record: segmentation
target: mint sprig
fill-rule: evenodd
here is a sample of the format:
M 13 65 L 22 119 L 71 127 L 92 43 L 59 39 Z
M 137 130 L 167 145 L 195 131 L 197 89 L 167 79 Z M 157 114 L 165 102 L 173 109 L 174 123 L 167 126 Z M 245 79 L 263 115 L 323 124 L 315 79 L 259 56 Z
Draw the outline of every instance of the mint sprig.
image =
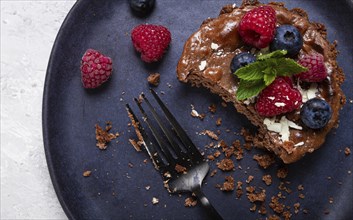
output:
M 240 81 L 236 95 L 237 100 L 243 100 L 257 95 L 265 88 L 269 85 L 275 80 L 277 76 L 289 76 L 303 72 L 308 70 L 299 64 L 294 60 L 289 58 L 284 57 L 288 52 L 284 50 L 278 50 L 267 54 L 257 56 L 257 61 L 246 66 L 238 69 L 234 74 L 240 79 Z

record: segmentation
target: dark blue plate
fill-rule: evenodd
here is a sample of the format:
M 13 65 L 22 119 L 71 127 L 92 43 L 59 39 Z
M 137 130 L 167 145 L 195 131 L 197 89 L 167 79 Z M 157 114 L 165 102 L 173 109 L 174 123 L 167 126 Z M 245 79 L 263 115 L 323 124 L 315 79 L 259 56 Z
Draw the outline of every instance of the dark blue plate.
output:
M 231 107 L 221 107 L 221 100 L 204 89 L 192 88 L 177 81 L 175 70 L 185 41 L 207 17 L 216 17 L 223 5 L 233 3 L 233 1 L 204 1 L 198 0 L 158 1 L 155 10 L 148 18 L 136 18 L 129 9 L 128 1 L 106 0 L 79 0 L 68 15 L 59 32 L 51 54 L 45 84 L 43 104 L 43 128 L 46 157 L 53 184 L 60 202 L 69 219 L 203 219 L 207 217 L 202 207 L 184 208 L 185 195 L 169 195 L 163 186 L 161 178 L 150 163 L 142 163 L 148 157 L 143 153 L 137 153 L 128 142 L 128 138 L 136 138 L 133 129 L 128 126 L 129 121 L 124 105 L 142 92 L 147 92 L 149 87 L 146 78 L 150 72 L 160 72 L 162 81 L 156 90 L 160 93 L 164 92 L 162 98 L 167 104 L 194 141 L 201 149 L 212 140 L 198 133 L 205 129 L 221 130 L 220 138 L 229 143 L 240 137 L 233 132 L 239 132 L 242 127 L 252 128 L 248 121 Z M 293 214 L 292 219 L 352 219 L 352 156 L 345 156 L 343 151 L 346 146 L 352 148 L 352 138 L 353 112 L 352 103 L 347 103 L 341 113 L 340 126 L 329 134 L 326 142 L 321 149 L 294 164 L 288 166 L 287 186 L 294 192 L 285 195 L 284 203 L 290 206 Z M 248 175 L 254 175 L 254 180 L 249 184 L 263 187 L 267 192 L 266 204 L 280 191 L 277 187 L 280 181 L 276 177 L 276 169 L 283 165 L 279 162 L 266 170 L 260 169 L 252 157 L 261 151 L 253 150 L 245 153 L 243 160 L 235 161 L 237 168 L 235 172 L 227 173 L 218 172 L 215 177 L 207 177 L 203 189 L 214 205 L 226 219 L 263 219 L 266 217 L 248 210 L 252 205 L 244 194 L 240 199 L 236 199 L 235 192 L 225 193 L 214 187 L 223 182 L 226 175 L 232 175 L 236 181 L 242 181 L 244 193 Z M 338 40 L 340 53 L 338 61 L 346 74 L 346 80 L 343 89 L 348 98 L 352 100 L 352 38 L 353 34 L 352 19 L 353 11 L 349 0 L 325 1 L 315 0 L 311 1 L 286 1 L 289 8 L 300 7 L 308 11 L 311 19 L 326 24 L 330 41 Z M 129 34 L 132 28 L 141 23 L 150 23 L 163 24 L 171 30 L 173 38 L 168 52 L 160 63 L 152 65 L 145 65 L 134 51 Z M 81 57 L 87 48 L 94 48 L 113 58 L 114 70 L 112 79 L 99 89 L 88 91 L 82 88 L 79 69 Z M 111 143 L 104 152 L 95 147 L 95 124 L 104 125 L 107 120 L 113 123 L 113 132 L 120 132 L 121 136 Z M 190 117 L 192 103 L 200 113 L 206 113 L 211 102 L 219 107 L 215 115 L 208 113 L 203 121 Z M 272 174 L 273 182 L 271 186 L 266 186 L 261 179 L 264 174 Z M 300 200 L 297 187 L 303 183 L 305 198 Z M 293 205 L 300 201 L 300 212 L 294 215 Z M 223 124 L 218 129 L 214 123 L 219 116 L 223 119 Z M 85 178 L 81 175 L 86 170 L 92 170 L 92 176 Z M 151 205 L 152 196 L 159 198 L 159 204 Z M 267 207 L 269 216 L 273 212 Z M 215 169 L 215 161 L 210 164 Z M 144 188 L 150 186 L 149 191 Z M 305 208 L 307 214 L 302 213 Z M 129 163 L 134 165 L 131 169 Z

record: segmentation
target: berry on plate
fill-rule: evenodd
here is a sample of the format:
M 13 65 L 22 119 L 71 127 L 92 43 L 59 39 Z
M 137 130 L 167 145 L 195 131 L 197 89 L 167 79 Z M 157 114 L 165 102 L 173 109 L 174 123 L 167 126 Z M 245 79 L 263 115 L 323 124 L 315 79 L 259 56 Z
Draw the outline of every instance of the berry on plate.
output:
M 326 67 L 324 62 L 324 58 L 321 54 L 317 53 L 313 53 L 309 54 L 306 54 L 301 57 L 300 58 L 298 62 L 301 65 L 309 69 L 308 70 L 308 71 L 297 74 L 296 77 L 301 80 L 307 82 L 319 82 L 323 80 L 327 77 L 327 72 Z
M 136 13 L 141 16 L 146 15 L 150 13 L 154 7 L 155 3 L 155 0 L 130 0 L 130 6 L 132 10 Z
M 264 89 L 261 92 L 258 97 L 255 107 L 260 116 L 270 117 L 290 112 L 300 107 L 302 102 L 302 98 L 301 94 L 297 89 L 293 88 L 292 82 L 289 77 L 277 77 L 274 82 Z
M 332 114 L 332 110 L 329 104 L 324 100 L 317 98 L 313 98 L 306 102 L 302 107 L 300 113 L 302 122 L 308 127 L 314 129 L 319 129 L 325 127 L 331 118 Z
M 303 45 L 303 39 L 301 34 L 298 29 L 294 26 L 290 25 L 282 25 L 276 28 L 276 33 L 274 38 L 270 45 L 270 47 L 271 51 L 282 50 L 286 50 L 289 57 L 293 57 L 297 55 L 301 49 Z
M 238 69 L 256 61 L 256 57 L 252 54 L 247 52 L 243 52 L 234 56 L 231 62 L 230 68 L 232 73 L 233 73 Z
M 169 30 L 165 27 L 160 25 L 147 24 L 143 24 L 136 27 L 132 30 L 131 36 L 133 44 L 136 50 L 141 53 L 141 59 L 147 63 L 159 61 L 163 56 L 169 45 L 171 41 L 171 34 Z
M 81 73 L 81 78 L 84 88 L 96 88 L 100 86 L 105 82 L 111 77 L 112 69 L 112 62 L 111 58 L 106 56 L 102 54 L 98 51 L 93 49 L 88 49 L 84 54 L 81 61 L 81 67 L 80 65 Z
M 276 23 L 276 12 L 272 7 L 268 6 L 260 6 L 249 11 L 244 15 L 240 22 L 239 27 L 239 33 L 245 43 L 260 49 L 267 47 L 274 38 Z

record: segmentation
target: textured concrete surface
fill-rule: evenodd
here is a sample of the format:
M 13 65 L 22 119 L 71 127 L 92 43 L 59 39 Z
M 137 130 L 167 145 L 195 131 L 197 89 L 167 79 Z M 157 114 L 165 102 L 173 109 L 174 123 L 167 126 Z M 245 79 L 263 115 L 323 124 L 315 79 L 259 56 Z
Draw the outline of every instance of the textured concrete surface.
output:
M 56 197 L 49 175 L 46 163 L 42 138 L 41 116 L 43 88 L 47 65 L 53 43 L 62 22 L 75 1 L 69 1 L 65 0 L 57 1 L 50 0 L 46 1 L 20 1 L 16 0 L 8 1 L 1 0 L 1 219 L 67 219 Z

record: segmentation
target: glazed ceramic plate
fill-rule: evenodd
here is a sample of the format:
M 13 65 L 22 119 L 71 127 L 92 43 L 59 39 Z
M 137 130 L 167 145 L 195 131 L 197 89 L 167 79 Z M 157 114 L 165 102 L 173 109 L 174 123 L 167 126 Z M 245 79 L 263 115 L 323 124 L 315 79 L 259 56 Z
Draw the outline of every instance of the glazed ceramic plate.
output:
M 70 219 L 207 219 L 207 214 L 201 206 L 185 209 L 183 200 L 190 195 L 169 195 L 163 186 L 161 177 L 154 169 L 150 161 L 142 162 L 148 157 L 143 152 L 137 153 L 127 140 L 136 137 L 132 128 L 128 126 L 129 121 L 124 104 L 129 103 L 136 109 L 132 99 L 144 91 L 148 95 L 149 86 L 146 79 L 149 73 L 157 72 L 161 74 L 161 81 L 156 90 L 199 148 L 207 153 L 212 152 L 204 147 L 213 141 L 208 137 L 199 133 L 205 129 L 220 130 L 220 138 L 231 144 L 233 140 L 241 139 L 239 132 L 242 127 L 253 129 L 245 117 L 237 113 L 232 106 L 222 107 L 220 98 L 203 89 L 196 88 L 180 83 L 176 78 L 176 66 L 185 41 L 200 25 L 207 17 L 217 17 L 222 6 L 234 3 L 233 1 L 169 0 L 157 1 L 156 7 L 152 14 L 145 18 L 136 17 L 131 12 L 127 1 L 109 0 L 79 0 L 74 6 L 68 15 L 60 30 L 53 48 L 46 77 L 43 104 L 43 126 L 45 150 L 51 178 L 59 200 L 65 212 Z M 352 138 L 353 112 L 352 103 L 347 103 L 341 113 L 340 126 L 329 134 L 326 142 L 321 149 L 297 162 L 288 166 L 289 173 L 284 181 L 292 193 L 283 193 L 286 197 L 282 202 L 291 207 L 292 219 L 352 219 L 352 156 L 345 156 L 343 151 L 347 147 L 352 148 Z M 271 197 L 279 192 L 278 186 L 281 180 L 276 177 L 276 170 L 284 165 L 279 161 L 267 170 L 260 169 L 252 156 L 263 152 L 255 150 L 245 151 L 243 159 L 235 162 L 237 168 L 234 172 L 224 173 L 220 171 L 213 177 L 207 177 L 203 189 L 206 195 L 225 219 L 264 219 L 266 216 L 250 211 L 252 205 L 247 199 L 245 190 L 247 177 L 253 174 L 254 180 L 249 184 L 266 190 L 266 206 L 270 216 L 274 212 L 268 207 Z M 288 8 L 301 7 L 309 13 L 311 19 L 326 24 L 329 41 L 337 40 L 340 53 L 337 61 L 347 75 L 343 89 L 348 98 L 352 100 L 352 44 L 353 28 L 351 23 L 353 11 L 349 1 L 286 1 Z M 157 64 L 147 65 L 142 62 L 132 46 L 129 34 L 133 27 L 142 23 L 161 24 L 169 28 L 172 34 L 172 43 L 163 60 Z M 97 90 L 86 90 L 82 87 L 79 68 L 82 55 L 89 48 L 95 48 L 113 59 L 113 75 L 110 81 Z M 113 125 L 112 132 L 119 132 L 120 136 L 108 145 L 108 149 L 101 151 L 95 145 L 95 123 L 105 127 L 105 121 L 111 121 Z M 244 194 L 240 199 L 236 199 L 235 192 L 223 192 L 216 188 L 215 184 L 222 184 L 227 175 L 233 176 L 236 181 L 242 181 Z M 199 113 L 206 113 L 206 117 L 203 121 L 190 117 L 191 103 Z M 270 186 L 266 186 L 261 179 L 264 174 L 272 174 L 273 182 Z M 217 105 L 217 111 L 214 115 L 208 112 L 208 107 L 213 103 Z M 293 203 L 300 203 L 299 214 L 294 214 Z M 216 118 L 223 118 L 221 127 L 215 127 Z M 85 170 L 93 171 L 90 177 L 82 177 Z M 153 197 L 159 198 L 159 204 L 153 205 L 151 201 Z M 296 187 L 302 183 L 304 190 L 299 192 Z M 215 162 L 210 162 L 211 170 L 215 169 Z M 305 199 L 299 199 L 299 193 L 305 194 Z

